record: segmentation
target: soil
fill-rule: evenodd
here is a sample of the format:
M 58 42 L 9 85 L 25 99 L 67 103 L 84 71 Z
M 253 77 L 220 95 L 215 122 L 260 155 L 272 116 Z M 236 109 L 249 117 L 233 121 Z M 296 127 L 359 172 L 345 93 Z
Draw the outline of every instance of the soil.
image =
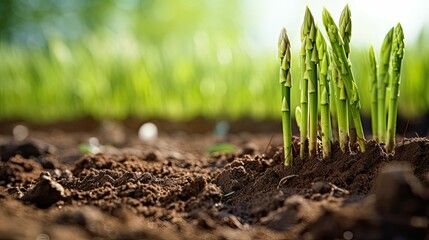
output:
M 342 153 L 338 146 L 334 145 L 332 158 L 323 160 L 295 157 L 293 167 L 284 168 L 282 160 L 281 136 L 277 134 L 251 133 L 243 132 L 220 137 L 208 133 L 162 132 L 156 141 L 140 141 L 136 133 L 117 124 L 78 131 L 57 130 L 31 131 L 29 137 L 19 141 L 9 134 L 0 135 L 0 239 L 349 239 L 429 239 L 429 140 L 425 138 L 399 139 L 393 154 L 387 154 L 379 144 L 371 140 L 367 141 L 367 149 L 365 153 L 358 152 Z M 218 152 L 209 154 L 206 149 L 214 143 L 232 143 L 235 149 L 232 153 Z M 98 153 L 82 153 L 82 146 L 92 137 L 99 139 Z M 299 152 L 298 138 L 294 140 L 295 153 Z

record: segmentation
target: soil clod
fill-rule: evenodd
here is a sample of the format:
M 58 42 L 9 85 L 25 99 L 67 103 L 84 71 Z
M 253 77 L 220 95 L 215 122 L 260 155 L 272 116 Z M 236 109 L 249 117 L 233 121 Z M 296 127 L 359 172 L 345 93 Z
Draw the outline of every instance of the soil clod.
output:
M 49 173 L 46 172 L 41 174 L 36 185 L 31 189 L 29 191 L 23 198 L 23 200 L 27 200 L 34 204 L 40 208 L 46 208 L 52 205 L 58 201 L 66 198 L 63 186 L 58 183 L 52 179 Z

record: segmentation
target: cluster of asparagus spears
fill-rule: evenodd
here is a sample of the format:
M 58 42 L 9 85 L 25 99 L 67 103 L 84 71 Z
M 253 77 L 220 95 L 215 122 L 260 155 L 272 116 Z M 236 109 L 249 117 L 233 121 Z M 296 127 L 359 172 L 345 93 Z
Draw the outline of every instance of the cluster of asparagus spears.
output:
M 338 141 L 342 150 L 346 152 L 357 143 L 361 152 L 365 151 L 365 138 L 360 115 L 360 102 L 358 89 L 353 74 L 349 57 L 352 25 L 350 9 L 347 4 L 341 15 L 338 27 L 328 11 L 323 9 L 323 22 L 330 44 L 328 46 L 308 7 L 306 9 L 304 20 L 301 31 L 301 47 L 300 56 L 301 78 L 300 84 L 301 96 L 300 104 L 295 111 L 295 116 L 300 132 L 300 158 L 308 154 L 310 158 L 315 158 L 317 153 L 317 144 L 319 123 L 318 119 L 320 114 L 320 135 L 322 142 L 323 158 L 330 158 L 332 141 Z M 395 27 L 394 40 L 390 37 L 391 47 L 383 45 L 382 54 L 382 63 L 378 76 L 373 50 L 371 57 L 372 83 L 376 83 L 372 90 L 376 95 L 377 102 L 373 104 L 377 110 L 377 123 L 376 134 L 381 133 L 380 121 L 385 124 L 385 119 L 380 119 L 380 112 L 386 113 L 384 95 L 381 101 L 380 85 L 389 82 L 390 92 L 388 136 L 395 133 L 396 123 L 397 101 L 400 69 L 403 52 L 403 34 L 399 23 L 396 31 Z M 292 150 L 291 105 L 290 91 L 292 86 L 291 69 L 291 57 L 290 42 L 284 27 L 279 36 L 280 83 L 282 87 L 282 124 L 283 128 L 285 165 L 288 166 L 292 164 L 293 157 Z M 388 68 L 391 70 L 390 78 L 386 77 Z M 377 135 L 377 139 L 381 139 L 381 135 Z M 389 140 L 387 144 L 389 150 Z
M 369 51 L 370 67 L 371 93 L 371 104 L 372 130 L 374 139 L 379 142 L 386 142 L 386 149 L 388 152 L 392 152 L 395 145 L 396 127 L 400 78 L 401 68 L 404 50 L 404 34 L 400 23 L 399 22 L 395 28 L 392 27 L 386 36 L 383 42 L 380 55 L 380 64 L 378 68 L 373 47 L 371 46 Z

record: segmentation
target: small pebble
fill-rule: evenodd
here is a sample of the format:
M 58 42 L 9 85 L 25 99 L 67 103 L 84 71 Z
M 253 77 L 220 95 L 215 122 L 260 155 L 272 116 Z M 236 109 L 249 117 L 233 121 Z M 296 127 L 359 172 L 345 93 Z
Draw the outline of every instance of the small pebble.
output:
M 139 138 L 143 141 L 153 141 L 157 139 L 158 137 L 158 130 L 157 126 L 153 123 L 149 122 L 145 123 L 139 128 L 138 134 Z
M 52 179 L 50 174 L 47 172 L 43 172 L 40 176 L 36 185 L 24 196 L 24 200 L 27 200 L 35 204 L 40 208 L 47 208 L 55 203 L 60 200 L 65 198 L 65 195 L 63 186 Z
M 321 181 L 320 181 L 313 183 L 311 189 L 313 194 L 317 193 L 324 194 L 330 192 L 332 188 L 329 183 Z
M 140 182 L 143 183 L 150 183 L 148 182 L 152 181 L 153 178 L 152 174 L 151 174 L 148 172 L 144 172 L 140 178 L 139 179 Z
M 13 129 L 13 135 L 15 140 L 18 141 L 22 141 L 26 139 L 29 135 L 29 130 L 26 126 L 22 125 L 16 125 Z

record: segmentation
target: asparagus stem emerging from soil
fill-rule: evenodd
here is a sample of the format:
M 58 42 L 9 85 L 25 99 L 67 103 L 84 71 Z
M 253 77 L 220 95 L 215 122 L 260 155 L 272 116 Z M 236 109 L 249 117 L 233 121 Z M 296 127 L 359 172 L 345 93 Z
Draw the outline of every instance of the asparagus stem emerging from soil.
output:
M 330 113 L 330 106 L 329 108 L 330 100 L 330 96 L 329 85 L 327 77 L 328 72 L 329 60 L 328 52 L 326 42 L 322 34 L 319 29 L 317 31 L 316 44 L 319 62 L 318 75 L 320 94 L 320 101 L 321 123 L 321 133 L 323 154 L 323 158 L 329 158 L 331 154 L 331 136 Z
M 347 58 L 350 59 L 350 43 L 352 31 L 352 29 L 351 12 L 349 7 L 347 3 L 341 14 L 340 19 L 339 25 L 340 35 L 341 36 L 343 40 L 345 53 Z M 356 129 L 352 120 L 351 112 L 349 110 L 348 114 L 349 122 L 349 130 L 350 144 L 354 144 L 356 142 L 357 138 L 356 133 Z
M 333 137 L 332 142 L 338 142 L 339 140 L 338 124 L 337 111 L 337 102 L 336 91 L 335 82 L 334 84 L 331 68 L 331 63 L 329 63 L 328 79 L 330 79 L 328 82 L 330 86 L 329 86 L 331 90 L 330 95 L 330 103 L 331 119 L 332 139 Z M 330 55 L 328 59 L 330 60 Z
M 300 57 L 301 77 L 300 88 L 301 92 L 300 101 L 301 116 L 300 133 L 300 157 L 303 159 L 308 150 L 308 93 L 308 79 L 306 75 L 307 73 L 305 65 L 306 65 L 306 48 L 307 36 L 301 33 L 301 42 L 302 42 L 301 46 Z
M 284 152 L 284 165 L 289 167 L 292 163 L 292 134 L 291 117 L 290 94 L 291 89 L 292 85 L 291 78 L 291 61 L 290 42 L 287 35 L 285 27 L 283 28 L 280 34 L 278 44 L 280 65 L 281 63 L 279 81 L 281 85 L 282 91 L 282 105 L 281 109 L 282 113 L 282 126 L 283 130 Z
M 344 48 L 344 44 L 339 32 L 338 28 L 329 12 L 324 8 L 322 16 L 323 16 L 323 22 L 325 26 L 332 48 L 333 55 L 332 57 L 340 70 L 346 91 L 348 102 L 349 100 L 349 110 L 353 119 L 356 128 L 357 138 L 361 151 L 365 152 L 366 149 L 365 144 L 365 139 L 361 121 L 360 112 L 360 101 L 359 96 L 358 89 L 354 80 L 353 73 L 351 69 L 351 64 L 346 55 Z
M 332 49 L 330 49 L 330 55 L 331 59 L 330 64 L 330 69 L 332 77 L 332 82 L 334 82 L 336 99 L 338 125 L 338 129 L 339 141 L 340 147 L 343 152 L 347 152 L 348 150 L 349 137 L 348 116 L 348 110 L 347 97 L 345 87 L 343 80 L 340 75 L 341 75 L 340 71 L 334 60 L 332 59 L 333 57 Z
M 399 91 L 400 79 L 401 67 L 404 51 L 404 36 L 402 28 L 400 23 L 398 23 L 394 30 L 392 42 L 391 53 L 391 68 L 390 91 L 390 96 L 388 118 L 387 135 L 387 139 L 386 148 L 388 152 L 392 152 L 395 145 L 396 129 L 397 114 L 398 104 Z
M 373 47 L 371 46 L 369 50 L 369 60 L 370 64 L 369 73 L 369 78 L 371 85 L 370 89 L 371 95 L 371 121 L 373 138 L 377 141 L 379 141 L 378 128 L 377 102 L 378 101 L 377 96 L 377 65 Z
M 309 121 L 309 153 L 311 158 L 316 157 L 317 143 L 318 112 L 318 97 L 317 90 L 318 92 L 317 79 L 317 65 L 318 59 L 316 45 L 316 37 L 317 29 L 315 24 L 314 19 L 308 7 L 307 6 L 304 18 L 304 22 L 302 28 L 302 36 L 304 36 L 305 42 L 302 44 L 305 44 L 305 69 L 304 78 L 306 78 L 308 82 L 308 86 L 309 114 L 308 113 Z
M 378 101 L 377 105 L 378 129 L 378 137 L 380 142 L 384 142 L 386 139 L 386 113 L 387 115 L 385 99 L 386 95 L 386 89 L 389 82 L 389 74 L 388 74 L 390 62 L 392 42 L 393 33 L 395 28 L 392 28 L 387 34 L 384 39 L 381 50 L 380 58 L 379 73 L 377 81 L 377 97 Z
M 300 106 L 297 106 L 295 110 L 295 115 L 296 123 L 298 127 L 298 128 L 301 132 L 302 115 L 302 112 Z

